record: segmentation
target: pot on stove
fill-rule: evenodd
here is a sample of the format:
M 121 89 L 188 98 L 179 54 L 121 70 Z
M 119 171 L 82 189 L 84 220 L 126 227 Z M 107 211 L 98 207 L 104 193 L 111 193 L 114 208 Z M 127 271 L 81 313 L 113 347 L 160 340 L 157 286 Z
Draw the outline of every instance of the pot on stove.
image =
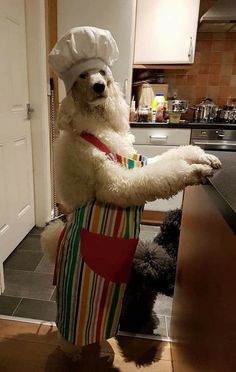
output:
M 217 115 L 219 109 L 217 105 L 213 103 L 212 99 L 210 98 L 206 98 L 198 105 L 192 106 L 191 108 L 194 112 L 194 116 L 193 118 L 194 122 L 203 122 L 201 123 L 208 122 L 212 122 L 216 119 Z
M 218 112 L 218 118 L 219 122 L 228 123 L 236 123 L 236 99 L 233 99 L 230 104 L 226 105 L 221 109 Z

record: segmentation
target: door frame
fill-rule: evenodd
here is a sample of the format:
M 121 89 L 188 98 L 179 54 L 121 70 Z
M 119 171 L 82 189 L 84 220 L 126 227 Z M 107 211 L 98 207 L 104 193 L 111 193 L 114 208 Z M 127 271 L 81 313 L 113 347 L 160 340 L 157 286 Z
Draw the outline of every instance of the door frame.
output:
M 32 152 L 33 162 L 34 193 L 35 207 L 35 225 L 44 227 L 46 222 L 48 222 L 51 218 L 52 203 L 51 192 L 50 157 L 50 143 L 49 120 L 48 95 L 49 90 L 47 80 L 48 71 L 47 60 L 46 25 L 46 11 L 45 0 L 25 0 L 26 26 L 27 54 L 29 89 L 29 97 L 30 103 L 34 111 L 31 118 Z

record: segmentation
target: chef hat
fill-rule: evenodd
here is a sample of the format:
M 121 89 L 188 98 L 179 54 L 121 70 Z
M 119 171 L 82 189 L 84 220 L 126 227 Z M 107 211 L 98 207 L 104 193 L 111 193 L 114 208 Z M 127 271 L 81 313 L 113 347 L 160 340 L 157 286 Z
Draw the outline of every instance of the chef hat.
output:
M 49 62 L 52 68 L 64 82 L 67 92 L 71 89 L 79 74 L 89 69 L 96 68 L 105 69 L 105 71 L 111 67 L 114 62 L 118 59 L 119 53 L 116 42 L 109 31 L 93 27 L 77 27 L 70 30 L 58 41 L 52 50 L 49 55 Z

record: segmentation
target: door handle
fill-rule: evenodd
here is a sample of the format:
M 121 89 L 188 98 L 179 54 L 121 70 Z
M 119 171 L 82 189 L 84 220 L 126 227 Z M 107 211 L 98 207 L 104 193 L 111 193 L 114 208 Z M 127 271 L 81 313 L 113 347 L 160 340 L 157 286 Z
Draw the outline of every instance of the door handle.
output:
M 33 114 L 34 110 L 31 106 L 30 103 L 27 103 L 26 108 L 27 114 L 27 118 L 25 119 L 30 120 L 31 120 L 32 112 Z
M 191 59 L 193 52 L 193 48 L 192 37 L 190 37 L 190 41 L 188 54 L 188 58 Z

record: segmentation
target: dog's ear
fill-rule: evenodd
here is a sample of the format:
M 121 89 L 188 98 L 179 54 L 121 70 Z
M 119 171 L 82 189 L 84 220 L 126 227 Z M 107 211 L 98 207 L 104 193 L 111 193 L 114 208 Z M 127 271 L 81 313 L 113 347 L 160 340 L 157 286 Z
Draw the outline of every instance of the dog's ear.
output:
M 68 94 L 63 100 L 61 104 L 57 119 L 57 125 L 60 130 L 64 130 L 71 131 L 73 130 L 72 121 L 75 110 L 74 102 L 73 98 L 71 94 Z

